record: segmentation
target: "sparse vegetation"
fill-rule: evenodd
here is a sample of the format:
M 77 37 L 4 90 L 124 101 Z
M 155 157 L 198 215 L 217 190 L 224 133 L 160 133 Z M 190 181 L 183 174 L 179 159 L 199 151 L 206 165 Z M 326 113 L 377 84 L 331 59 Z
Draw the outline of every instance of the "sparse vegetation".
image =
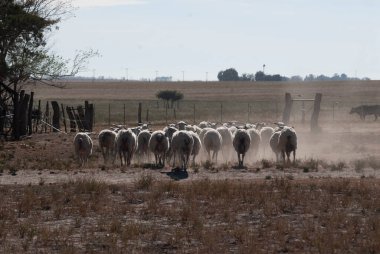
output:
M 269 178 L 265 181 L 201 180 L 181 184 L 173 181 L 156 182 L 142 193 L 140 185 L 110 185 L 92 180 L 83 180 L 54 185 L 16 186 L 0 186 L 0 194 L 1 252 L 33 252 L 37 249 L 44 252 L 123 252 L 127 251 L 148 253 L 157 252 L 197 252 L 222 251 L 251 253 L 284 251 L 291 252 L 358 252 L 375 253 L 380 247 L 380 185 L 376 179 L 367 178 L 355 180 L 336 179 L 324 180 L 290 180 L 286 178 Z

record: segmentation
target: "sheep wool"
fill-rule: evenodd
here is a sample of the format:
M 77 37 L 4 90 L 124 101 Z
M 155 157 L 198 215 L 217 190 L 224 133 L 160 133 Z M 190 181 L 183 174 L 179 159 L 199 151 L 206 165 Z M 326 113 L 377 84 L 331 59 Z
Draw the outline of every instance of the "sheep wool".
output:
M 151 152 L 155 155 L 155 160 L 156 166 L 163 166 L 165 165 L 166 153 L 168 152 L 169 148 L 169 138 L 167 137 L 166 136 L 164 131 L 156 131 L 154 132 L 153 132 L 149 140 L 149 148 Z
M 236 132 L 233 139 L 233 146 L 235 150 L 237 153 L 239 166 L 242 167 L 244 164 L 244 158 L 246 154 L 250 147 L 251 142 L 251 138 L 249 134 L 246 130 L 242 129 L 240 129 L 236 131 Z
M 74 140 L 74 148 L 75 154 L 79 161 L 80 165 L 80 166 L 84 166 L 87 162 L 89 157 L 92 153 L 93 144 L 92 140 L 88 134 L 83 132 L 80 132 L 75 135 Z

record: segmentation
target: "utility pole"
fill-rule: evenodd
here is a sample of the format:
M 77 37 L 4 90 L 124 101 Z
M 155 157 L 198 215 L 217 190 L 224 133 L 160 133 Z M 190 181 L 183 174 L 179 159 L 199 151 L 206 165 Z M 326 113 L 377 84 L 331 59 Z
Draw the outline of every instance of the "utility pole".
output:
M 265 69 L 266 65 L 264 63 L 263 65 L 263 73 L 265 73 Z
M 208 72 L 206 72 L 206 82 L 208 82 Z
M 182 71 L 182 80 L 184 83 L 184 79 L 185 71 Z
M 157 82 L 158 75 L 158 71 L 156 70 L 155 72 L 156 76 L 156 80 Z
M 124 69 L 126 70 L 126 79 L 128 82 L 128 68 Z

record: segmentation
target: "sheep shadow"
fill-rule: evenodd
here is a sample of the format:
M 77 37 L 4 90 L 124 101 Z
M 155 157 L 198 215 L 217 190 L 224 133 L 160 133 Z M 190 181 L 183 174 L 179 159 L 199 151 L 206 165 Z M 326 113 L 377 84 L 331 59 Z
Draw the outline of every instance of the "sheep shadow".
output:
M 145 169 L 159 170 L 164 168 L 164 165 L 157 165 L 153 163 L 146 163 L 142 165 L 142 168 Z
M 172 179 L 178 181 L 186 179 L 189 177 L 188 172 L 177 167 L 175 169 L 174 167 L 171 171 L 166 173 L 166 175 L 170 177 Z
M 248 168 L 249 167 L 242 165 L 244 166 L 240 165 L 239 165 L 232 166 L 232 169 L 239 170 L 247 170 Z

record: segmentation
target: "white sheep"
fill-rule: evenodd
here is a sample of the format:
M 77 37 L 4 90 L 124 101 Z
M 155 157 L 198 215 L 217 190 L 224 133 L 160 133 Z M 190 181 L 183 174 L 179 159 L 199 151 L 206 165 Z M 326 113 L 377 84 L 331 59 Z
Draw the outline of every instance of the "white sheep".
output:
M 261 141 L 261 137 L 259 131 L 257 129 L 253 128 L 247 130 L 250 136 L 251 140 L 250 150 L 253 157 L 254 155 L 254 158 L 257 154 L 258 153 Z
M 116 145 L 117 151 L 119 155 L 121 163 L 121 166 L 125 165 L 129 166 L 133 157 L 137 144 L 137 140 L 136 136 L 131 129 L 127 129 L 129 130 L 120 130 L 117 135 L 116 141 Z
M 279 130 L 278 130 L 274 132 L 270 138 L 269 143 L 272 150 L 275 154 L 276 158 L 277 163 L 278 161 L 278 156 L 280 152 L 279 148 L 278 147 L 278 139 L 281 131 Z
M 201 138 L 202 145 L 204 145 L 203 141 L 204 137 L 204 135 L 205 135 L 207 131 L 212 130 L 214 130 L 212 128 L 208 127 L 204 128 L 203 128 L 199 134 L 200 140 Z
M 203 140 L 203 144 L 206 151 L 208 155 L 208 158 L 211 162 L 210 152 L 213 151 L 212 160 L 216 160 L 214 161 L 217 162 L 218 152 L 221 150 L 223 142 L 222 137 L 218 131 L 213 129 L 209 129 L 204 135 Z
M 172 156 L 172 152 L 171 143 L 173 134 L 178 131 L 178 129 L 172 125 L 170 125 L 166 127 L 162 130 L 166 133 L 165 134 L 169 141 L 169 149 L 167 153 L 168 162 L 169 161 L 171 161 Z
M 231 159 L 231 155 L 233 139 L 233 135 L 232 134 L 228 128 L 224 126 L 222 126 L 215 129 L 221 134 L 222 138 L 222 153 L 224 158 L 228 161 Z
M 249 134 L 246 130 L 242 129 L 240 129 L 236 131 L 236 132 L 233 139 L 233 146 L 236 152 L 237 152 L 239 167 L 243 167 L 244 159 L 245 155 L 249 149 L 250 147 L 251 142 L 251 138 Z
M 194 142 L 194 143 L 191 155 L 193 156 L 193 166 L 195 166 L 195 159 L 196 157 L 199 153 L 202 147 L 201 141 L 199 135 L 197 133 L 193 132 L 188 132 L 192 135 Z
M 278 140 L 278 149 L 281 153 L 283 161 L 284 163 L 285 161 L 285 155 L 286 153 L 288 164 L 290 161 L 290 155 L 292 151 L 293 153 L 293 163 L 295 163 L 295 159 L 297 147 L 297 135 L 295 130 L 293 127 L 289 127 L 285 126 L 281 131 Z
M 156 131 L 154 132 L 153 132 L 149 140 L 149 148 L 151 152 L 155 155 L 155 164 L 157 167 L 160 166 L 165 166 L 165 160 L 167 151 L 168 153 L 169 147 L 169 140 L 166 136 L 164 131 Z
M 237 130 L 237 127 L 235 126 L 231 126 L 227 128 L 229 129 L 229 130 L 232 134 L 233 136 Z
M 112 158 L 113 163 L 116 155 L 115 150 L 115 144 L 117 133 L 114 131 L 107 129 L 106 129 L 99 132 L 98 138 L 99 146 L 101 150 L 104 159 L 104 163 L 107 163 L 108 160 Z
M 173 168 L 175 165 L 175 160 L 177 156 L 178 156 L 181 162 L 181 168 L 186 171 L 190 156 L 192 153 L 194 142 L 192 135 L 192 134 L 186 131 L 178 131 L 173 134 L 171 145 L 174 159 L 173 160 Z
M 263 127 L 262 127 L 260 131 L 261 141 L 264 155 L 266 149 L 269 145 L 269 143 L 270 139 L 274 132 L 274 129 L 272 127 L 267 126 Z
M 151 132 L 150 134 L 149 130 L 144 130 L 140 132 L 137 137 L 137 147 L 136 152 L 138 156 L 139 161 L 140 163 L 140 159 L 145 157 L 146 158 L 147 158 L 149 162 L 149 141 L 151 137 Z
M 211 127 L 211 124 L 209 122 L 203 121 L 199 123 L 198 127 L 202 129 L 206 128 Z
M 187 125 L 188 124 L 183 121 L 181 121 L 177 123 L 178 129 L 179 130 L 185 130 L 185 129 Z
M 92 153 L 93 144 L 92 140 L 88 134 L 83 132 L 80 132 L 75 135 L 74 140 L 74 146 L 75 154 L 78 158 L 81 167 L 87 163 L 88 159 L 88 158 Z

